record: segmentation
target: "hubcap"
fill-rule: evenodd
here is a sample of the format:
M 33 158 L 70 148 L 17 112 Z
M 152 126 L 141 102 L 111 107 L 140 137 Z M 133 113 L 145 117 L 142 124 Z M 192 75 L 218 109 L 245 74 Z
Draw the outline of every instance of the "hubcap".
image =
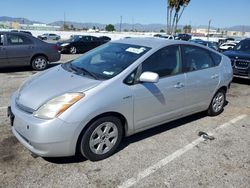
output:
M 104 154 L 111 150 L 116 143 L 117 141 L 118 135 L 118 131 L 117 127 L 114 123 L 110 122 L 105 122 L 101 124 L 92 132 L 89 143 L 90 148 L 93 153 L 100 155 Z
M 224 102 L 224 97 L 223 93 L 219 92 L 214 98 L 213 100 L 212 107 L 214 112 L 218 112 L 223 108 Z
M 40 70 L 46 68 L 47 61 L 43 58 L 37 58 L 34 62 L 36 68 Z
M 76 48 L 75 47 L 71 47 L 70 49 L 70 53 L 75 54 L 76 52 Z

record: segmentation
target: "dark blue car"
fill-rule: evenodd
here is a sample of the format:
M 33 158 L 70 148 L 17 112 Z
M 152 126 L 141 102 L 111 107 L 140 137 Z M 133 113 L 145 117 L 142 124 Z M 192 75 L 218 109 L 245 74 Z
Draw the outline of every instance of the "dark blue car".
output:
M 232 65 L 234 74 L 235 77 L 239 77 L 243 78 L 250 79 L 250 38 L 246 39 L 245 39 L 239 42 L 232 50 L 224 52 L 224 55 L 228 56 L 231 60 Z

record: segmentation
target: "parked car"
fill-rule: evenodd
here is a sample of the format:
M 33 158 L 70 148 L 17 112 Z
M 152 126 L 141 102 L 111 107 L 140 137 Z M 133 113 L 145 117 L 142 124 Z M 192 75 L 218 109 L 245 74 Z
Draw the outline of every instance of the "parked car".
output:
M 0 68 L 6 67 L 21 66 L 32 66 L 33 69 L 38 70 L 42 70 L 46 69 L 49 62 L 54 62 L 60 60 L 60 55 L 57 45 L 53 44 L 49 44 L 42 41 L 28 34 L 20 32 L 0 32 L 0 39 L 1 37 L 0 46 Z
M 74 54 L 79 53 L 83 53 L 95 48 L 107 42 L 106 38 L 100 38 L 93 36 L 86 36 L 80 35 L 76 35 L 68 40 L 67 40 L 59 42 L 57 44 L 61 53 L 69 53 Z
M 195 43 L 203 45 L 208 47 L 212 49 L 217 51 L 218 49 L 218 48 L 217 44 L 209 41 L 199 40 L 195 39 L 197 40 L 191 40 L 191 42 L 195 42 Z
M 188 41 L 192 39 L 192 35 L 188 34 L 176 34 L 178 35 L 174 38 L 177 40 L 181 40 Z
M 232 68 L 233 66 L 233 72 L 235 77 L 239 77 L 243 78 L 250 79 L 250 38 L 240 41 L 232 50 L 231 50 L 224 52 L 224 55 L 228 56 L 231 60 Z
M 214 116 L 222 113 L 226 98 L 226 93 L 232 80 L 232 69 L 229 58 L 215 51 L 199 45 L 183 41 L 163 40 L 152 38 L 131 38 L 108 43 L 87 53 L 79 58 L 30 77 L 28 81 L 17 91 L 13 95 L 11 99 L 11 106 L 8 110 L 13 123 L 12 130 L 17 139 L 32 152 L 40 156 L 49 157 L 70 156 L 78 152 L 87 158 L 94 161 L 103 159 L 113 154 L 121 142 L 122 138 L 167 122 L 205 110 L 209 115 Z
M 233 49 L 236 45 L 238 43 L 234 42 L 228 42 L 221 44 L 219 47 L 219 51 L 222 52 Z
M 175 39 L 174 36 L 170 35 L 162 34 L 157 34 L 153 36 L 155 37 L 162 38 L 170 40 L 174 40 Z
M 18 32 L 25 33 L 31 35 L 33 34 L 29 31 L 19 30 L 11 30 L 11 32 Z
M 103 40 L 107 42 L 111 41 L 111 38 L 106 36 L 100 36 L 99 39 L 102 40 Z
M 41 39 L 42 40 L 60 40 L 61 38 L 59 35 L 51 33 L 45 33 L 45 34 L 37 36 L 37 38 Z

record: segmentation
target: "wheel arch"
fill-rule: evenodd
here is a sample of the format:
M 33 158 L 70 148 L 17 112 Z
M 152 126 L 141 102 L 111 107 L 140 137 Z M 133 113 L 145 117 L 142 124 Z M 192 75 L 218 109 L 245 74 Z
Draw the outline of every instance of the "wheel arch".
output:
M 48 56 L 47 56 L 43 53 L 36 53 L 38 54 L 34 54 L 31 58 L 30 61 L 30 65 L 32 65 L 32 61 L 35 60 L 33 59 L 39 56 L 42 56 L 46 58 L 47 60 L 48 61 L 49 61 Z
M 121 121 L 123 128 L 123 138 L 126 134 L 127 136 L 128 127 L 127 120 L 121 113 L 115 112 L 111 111 L 113 112 L 106 112 L 98 115 L 91 119 L 81 131 L 81 132 L 78 137 L 77 140 L 75 151 L 76 155 L 79 151 L 78 150 L 80 144 L 81 138 L 86 130 L 89 128 L 92 123 L 98 119 L 103 117 L 112 116 L 117 117 Z

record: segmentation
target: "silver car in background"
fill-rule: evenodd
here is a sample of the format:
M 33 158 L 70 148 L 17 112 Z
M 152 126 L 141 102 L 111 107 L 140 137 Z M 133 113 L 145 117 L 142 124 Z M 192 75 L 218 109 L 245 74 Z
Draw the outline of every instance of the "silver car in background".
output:
M 51 33 L 47 33 L 43 34 L 36 37 L 42 40 L 60 40 L 61 38 L 59 35 Z
M 167 122 L 205 110 L 209 115 L 214 116 L 221 113 L 225 104 L 227 91 L 232 80 L 232 68 L 229 58 L 203 46 L 187 42 L 152 38 L 131 38 L 108 43 L 97 48 L 70 62 L 58 66 L 32 76 L 13 95 L 11 99 L 11 106 L 8 110 L 12 121 L 12 131 L 19 141 L 32 152 L 40 156 L 48 157 L 71 156 L 78 152 L 90 160 L 94 161 L 103 159 L 113 154 L 119 145 L 123 136 L 129 136 L 136 133 Z

